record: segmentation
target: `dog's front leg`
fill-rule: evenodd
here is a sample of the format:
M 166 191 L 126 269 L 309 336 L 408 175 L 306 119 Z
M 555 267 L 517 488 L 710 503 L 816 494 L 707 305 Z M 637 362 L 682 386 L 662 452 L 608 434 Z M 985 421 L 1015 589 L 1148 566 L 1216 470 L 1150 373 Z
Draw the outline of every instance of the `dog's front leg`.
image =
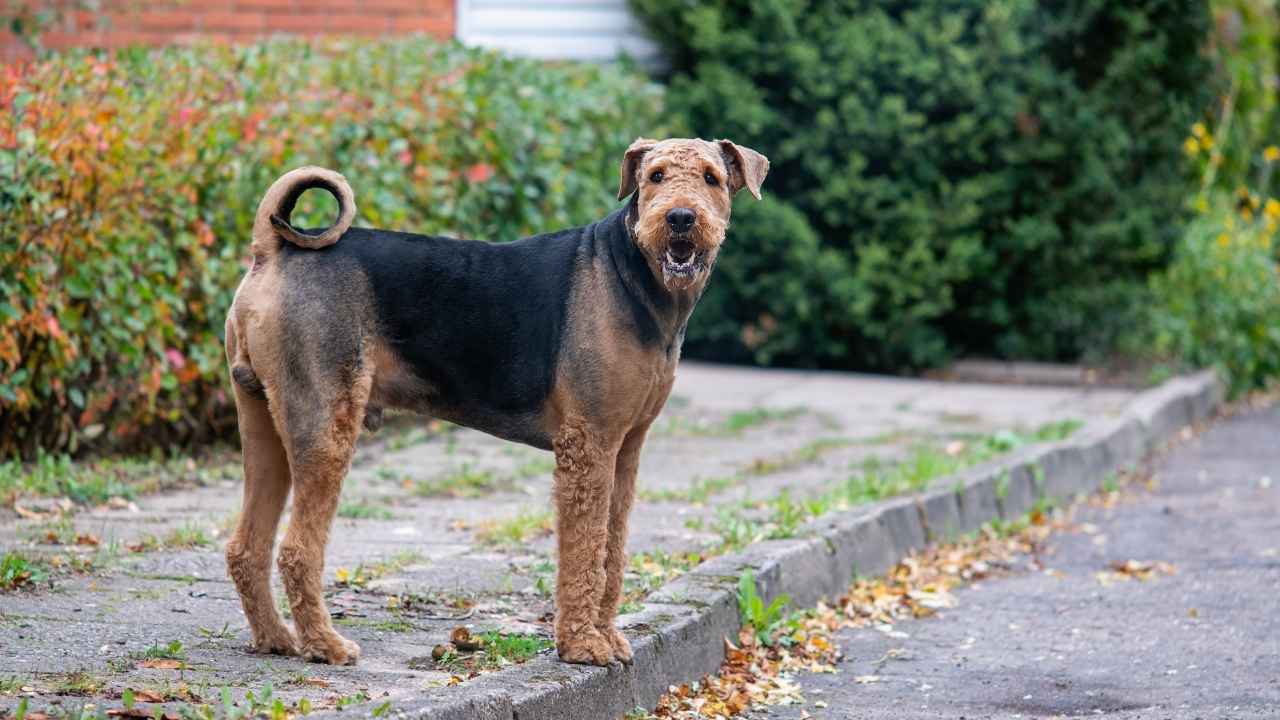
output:
M 605 564 L 606 575 L 604 592 L 596 617 L 596 628 L 610 641 L 615 658 L 629 665 L 633 656 L 629 642 L 615 626 L 614 622 L 622 595 L 623 581 L 626 568 L 627 556 L 625 551 L 628 534 L 628 521 L 634 497 L 640 452 L 646 436 L 647 426 L 632 430 L 623 442 L 616 459 L 614 481 L 610 501 L 607 550 Z
M 612 643 L 596 628 L 596 618 L 605 589 L 605 560 L 608 537 L 608 520 L 617 444 L 607 442 L 596 434 L 583 421 L 566 421 L 553 441 L 556 458 L 554 492 L 557 526 L 558 562 L 555 635 L 558 654 L 566 662 L 600 665 L 607 665 L 615 659 Z

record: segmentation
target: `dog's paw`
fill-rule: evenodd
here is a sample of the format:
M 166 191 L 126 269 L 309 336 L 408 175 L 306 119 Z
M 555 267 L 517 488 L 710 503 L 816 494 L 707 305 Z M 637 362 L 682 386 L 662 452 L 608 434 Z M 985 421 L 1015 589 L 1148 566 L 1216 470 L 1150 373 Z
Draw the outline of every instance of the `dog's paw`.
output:
M 249 648 L 250 652 L 261 654 L 271 654 L 291 656 L 299 655 L 299 643 L 293 632 L 282 626 L 270 631 L 261 633 L 254 632 Z
M 575 632 L 568 637 L 557 637 L 557 648 L 559 656 L 563 661 L 570 663 L 603 666 L 611 664 L 615 659 L 613 647 L 609 640 L 595 628 Z
M 611 646 L 614 658 L 626 665 L 630 665 L 633 660 L 633 652 L 629 642 L 619 629 L 611 625 L 597 627 L 601 634 L 607 639 Z
M 361 651 L 357 644 L 335 633 L 330 633 L 304 642 L 300 655 L 305 660 L 312 662 L 325 663 L 333 665 L 354 665 L 358 660 Z

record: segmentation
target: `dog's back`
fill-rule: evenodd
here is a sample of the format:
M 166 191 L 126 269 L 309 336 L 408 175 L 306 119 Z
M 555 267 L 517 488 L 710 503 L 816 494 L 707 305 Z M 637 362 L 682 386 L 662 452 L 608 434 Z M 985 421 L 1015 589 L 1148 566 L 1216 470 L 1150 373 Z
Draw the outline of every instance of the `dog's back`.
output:
M 582 229 L 578 229 L 507 243 L 489 243 L 356 228 L 348 231 L 337 244 L 320 252 L 287 247 L 279 257 L 286 284 L 313 282 L 316 273 L 339 266 L 363 283 L 370 307 L 367 313 L 379 339 L 419 382 L 408 394 L 388 385 L 380 404 L 426 412 L 504 437 L 548 448 L 551 441 L 538 432 L 535 420 L 552 388 Z
M 254 267 L 238 291 L 229 326 L 238 318 L 255 317 L 274 334 L 279 357 L 268 358 L 269 368 L 249 355 L 236 362 L 235 380 L 270 386 L 272 375 L 287 374 L 283 383 L 323 399 L 330 384 L 347 384 L 350 378 L 326 376 L 352 372 L 369 363 L 394 366 L 375 371 L 369 406 L 406 408 L 462 423 L 498 436 L 549 449 L 551 444 L 538 417 L 553 387 L 568 302 L 588 226 L 506 243 L 491 243 L 351 227 L 321 244 L 312 240 L 333 232 L 294 229 L 280 213 L 269 213 L 270 229 L 262 242 L 255 231 Z M 333 191 L 331 179 L 301 177 L 297 182 Z M 289 406 L 309 401 L 284 397 Z M 294 415 L 312 415 L 300 406 Z M 254 331 L 239 326 L 241 336 Z

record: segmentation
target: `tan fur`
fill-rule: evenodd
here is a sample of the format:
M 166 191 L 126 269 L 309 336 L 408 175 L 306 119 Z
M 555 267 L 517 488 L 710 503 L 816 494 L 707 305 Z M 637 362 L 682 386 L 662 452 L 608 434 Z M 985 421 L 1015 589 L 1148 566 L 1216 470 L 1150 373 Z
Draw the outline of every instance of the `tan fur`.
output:
M 304 450 L 290 453 L 295 485 L 294 505 L 288 530 L 280 548 L 278 562 L 300 638 L 300 655 L 305 659 L 322 661 L 334 664 L 351 664 L 359 658 L 359 647 L 339 635 L 334 629 L 323 599 L 321 580 L 330 527 L 336 512 L 343 480 L 348 470 L 360 429 L 372 381 L 372 374 L 367 372 L 358 376 L 350 388 L 343 390 L 327 423 L 328 429 L 318 441 Z
M 238 590 L 251 630 L 251 648 L 257 652 L 292 655 L 298 652 L 297 639 L 280 618 L 270 588 L 271 558 L 278 522 L 290 489 L 289 466 L 285 450 L 272 422 L 265 399 L 254 396 L 233 382 L 244 455 L 244 472 L 243 509 L 234 535 L 225 548 L 229 572 Z M 234 359 L 239 349 L 239 332 L 229 318 L 226 331 L 228 356 Z
M 240 593 L 256 651 L 292 655 L 333 664 L 355 663 L 360 648 L 335 632 L 322 596 L 323 557 L 343 480 L 349 466 L 372 385 L 372 372 L 361 373 L 351 385 L 322 392 L 330 402 L 313 405 L 315 411 L 326 414 L 307 423 L 290 416 L 284 369 L 286 348 L 277 341 L 284 333 L 279 300 L 282 280 L 272 265 L 258 266 L 242 283 L 227 321 L 227 353 L 233 368 L 248 365 L 264 389 L 265 398 L 254 397 L 237 382 L 235 388 L 245 469 L 244 503 L 237 529 L 227 548 L 228 567 Z M 270 558 L 278 521 L 291 485 L 294 491 L 292 515 L 277 560 L 297 630 L 296 636 L 281 621 L 269 590 Z M 301 437 L 297 429 L 304 424 L 323 429 L 318 436 Z
M 605 589 L 596 614 L 596 627 L 611 643 L 615 659 L 628 664 L 632 658 L 631 645 L 613 623 L 621 601 L 624 575 L 627 565 L 626 547 L 629 516 L 634 499 L 640 453 L 648 427 L 648 423 L 632 430 L 624 440 L 616 458 L 612 496 L 610 501 L 608 535 L 605 563 Z M 658 393 L 664 396 L 669 393 L 669 385 L 666 390 Z
M 698 218 L 690 237 L 697 251 L 706 259 L 699 272 L 690 278 L 666 278 L 666 286 L 673 291 L 701 291 L 713 266 L 728 227 L 733 193 L 745 186 L 759 198 L 759 185 L 768 169 L 768 161 L 760 154 L 727 141 L 673 140 L 658 142 L 641 138 L 635 141 L 624 156 L 620 197 L 638 189 L 641 212 L 635 227 L 636 238 L 654 272 L 662 278 L 661 259 L 667 248 L 666 214 L 669 210 L 679 207 L 692 209 Z M 709 172 L 721 186 L 709 186 L 703 177 Z M 662 172 L 664 176 L 660 183 L 652 180 L 654 172 Z M 725 167 L 726 159 L 730 162 L 728 174 Z
M 587 389 L 576 374 L 563 372 L 552 400 L 553 420 L 559 429 L 555 446 L 557 461 L 554 492 L 559 557 L 556 598 L 556 640 L 560 657 L 569 662 L 605 664 L 612 660 L 631 662 L 631 646 L 613 624 L 621 596 L 622 580 L 626 565 L 627 522 L 634 495 L 639 456 L 647 429 L 660 412 L 673 384 L 678 355 L 645 347 L 621 330 L 624 320 L 598 309 L 611 307 L 603 300 L 603 268 L 584 268 L 570 305 L 571 336 L 579 343 L 565 351 L 589 357 L 595 375 L 628 380 Z M 596 312 L 576 312 L 580 308 L 594 308 Z
M 260 205 L 253 232 L 254 267 L 241 284 L 227 321 L 227 356 L 235 382 L 245 468 L 244 511 L 227 551 L 227 562 L 251 628 L 253 649 L 340 664 L 355 662 L 361 649 L 334 631 L 322 595 L 323 552 L 361 426 L 376 427 L 384 407 L 400 407 L 447 417 L 450 409 L 431 407 L 431 388 L 414 374 L 371 320 L 369 290 L 362 273 L 342 274 L 338 308 L 325 307 L 305 317 L 282 317 L 286 283 L 312 282 L 307 274 L 284 276 L 273 259 L 283 239 L 311 249 L 334 243 L 350 225 L 356 205 L 343 177 L 321 168 L 300 168 L 275 182 Z M 667 310 L 653 318 L 662 342 L 642 341 L 616 300 L 616 272 L 601 255 L 575 269 L 553 390 L 535 421 L 550 439 L 556 458 L 553 493 L 559 554 L 555 630 L 557 650 L 565 661 L 600 665 L 633 659 L 630 645 L 613 623 L 622 595 L 627 527 L 645 435 L 671 393 L 685 323 L 704 286 L 728 226 L 733 193 L 745 187 L 757 196 L 769 163 L 762 155 L 725 141 L 637 139 L 623 158 L 620 196 L 638 192 L 636 216 L 627 218 L 636 245 L 672 297 Z M 316 235 L 300 234 L 287 223 L 292 204 L 304 187 L 326 187 L 338 194 L 341 213 L 336 226 Z M 697 219 L 687 236 L 705 262 L 696 274 L 664 275 L 663 260 L 673 241 L 665 219 L 672 208 L 693 209 Z M 291 486 L 294 494 L 293 514 L 277 558 L 297 629 L 294 635 L 279 617 L 270 592 L 270 556 L 280 515 Z M 661 183 L 651 179 L 655 169 L 665 173 Z

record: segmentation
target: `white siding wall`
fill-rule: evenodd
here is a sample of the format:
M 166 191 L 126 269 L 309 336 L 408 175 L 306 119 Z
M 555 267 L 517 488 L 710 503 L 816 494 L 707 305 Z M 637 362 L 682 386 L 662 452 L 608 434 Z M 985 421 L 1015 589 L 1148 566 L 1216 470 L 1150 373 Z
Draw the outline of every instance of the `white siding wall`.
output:
M 625 53 L 646 64 L 657 63 L 658 52 L 628 11 L 625 0 L 457 0 L 457 35 L 464 43 L 503 50 L 512 54 L 549 59 L 572 59 L 594 61 L 610 61 Z

